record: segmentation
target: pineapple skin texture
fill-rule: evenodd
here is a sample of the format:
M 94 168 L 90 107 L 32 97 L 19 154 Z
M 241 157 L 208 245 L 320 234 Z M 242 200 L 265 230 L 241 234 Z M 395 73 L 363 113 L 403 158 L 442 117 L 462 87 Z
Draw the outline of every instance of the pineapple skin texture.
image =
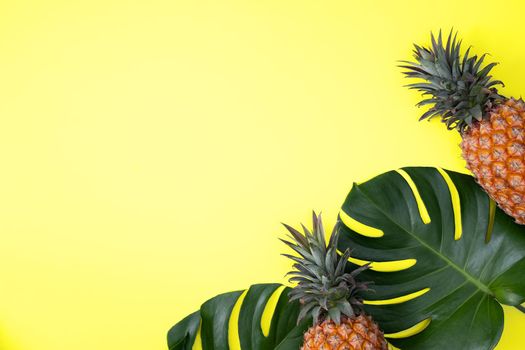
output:
M 477 181 L 502 210 L 514 218 L 517 223 L 525 225 L 525 102 L 521 99 L 509 98 L 489 111 L 489 118 L 474 123 L 462 136 L 463 140 L 460 145 L 463 157 L 466 161 L 467 167 L 474 175 Z
M 300 350 L 387 350 L 388 346 L 383 333 L 369 315 L 360 315 L 352 318 L 343 317 L 339 325 L 331 320 L 326 320 L 309 328 L 304 335 L 304 343 Z

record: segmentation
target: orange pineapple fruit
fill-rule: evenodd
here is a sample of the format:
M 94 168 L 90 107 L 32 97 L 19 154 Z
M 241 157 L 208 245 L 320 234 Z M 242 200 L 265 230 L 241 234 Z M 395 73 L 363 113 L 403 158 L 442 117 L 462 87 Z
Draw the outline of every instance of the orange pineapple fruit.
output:
M 310 328 L 305 335 L 304 340 L 304 344 L 301 349 L 304 350 L 330 349 L 357 349 L 364 350 L 385 349 L 386 344 L 383 336 L 378 326 L 370 316 L 360 315 L 353 318 L 343 317 L 339 325 L 332 321 L 325 321 Z
M 449 129 L 455 129 L 460 132 L 462 139 L 460 146 L 468 169 L 472 172 L 477 181 L 502 210 L 514 218 L 517 223 L 525 225 L 525 102 L 521 99 L 507 98 L 498 93 L 496 86 L 504 84 L 500 81 L 492 79 L 490 72 L 497 63 L 483 64 L 486 54 L 481 56 L 469 55 L 470 49 L 460 54 L 461 41 L 457 41 L 457 34 L 450 33 L 445 44 L 440 31 L 437 41 L 431 33 L 431 46 L 427 48 L 416 44 L 414 51 L 415 62 L 402 61 L 405 75 L 410 78 L 415 78 L 423 80 L 406 86 L 419 91 L 426 97 L 417 106 L 431 105 L 430 109 L 421 116 L 420 120 L 439 116 Z
M 368 268 L 368 264 L 348 272 L 346 266 L 351 253 L 348 249 L 340 256 L 337 252 L 338 232 L 339 222 L 335 227 L 327 245 L 321 217 L 313 213 L 313 228 L 312 232 L 303 226 L 304 235 L 290 226 L 284 225 L 290 233 L 290 241 L 282 240 L 299 255 L 282 254 L 294 261 L 294 270 L 289 273 L 291 282 L 298 283 L 290 292 L 290 301 L 299 300 L 301 304 L 298 319 L 298 323 L 308 316 L 313 318 L 313 326 L 308 329 L 304 335 L 304 340 L 301 350 L 387 350 L 388 346 L 382 331 L 372 318 L 364 313 L 361 308 L 362 302 L 359 296 L 360 291 L 368 290 L 367 283 L 358 282 L 355 278 L 359 273 Z

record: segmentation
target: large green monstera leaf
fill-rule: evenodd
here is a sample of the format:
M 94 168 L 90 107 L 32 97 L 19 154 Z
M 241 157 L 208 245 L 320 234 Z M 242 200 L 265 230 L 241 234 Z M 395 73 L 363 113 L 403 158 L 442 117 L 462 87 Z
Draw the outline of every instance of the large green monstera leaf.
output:
M 515 224 L 512 219 L 498 209 L 470 176 L 434 168 L 413 167 L 385 173 L 361 184 L 355 184 L 344 203 L 339 217 L 342 222 L 339 246 L 340 251 L 350 248 L 352 252 L 351 264 L 361 265 L 372 261 L 371 268 L 360 275 L 364 279 L 373 281 L 372 290 L 364 295 L 366 312 L 372 315 L 384 331 L 390 343 L 404 350 L 449 349 L 493 349 L 501 336 L 504 319 L 501 304 L 517 306 L 525 300 L 525 227 Z
M 205 302 L 198 311 L 188 316 L 171 328 L 168 334 L 168 346 L 170 350 L 213 350 L 238 350 L 242 349 L 263 350 L 298 350 L 302 341 L 302 335 L 309 325 L 307 321 L 299 325 L 296 324 L 299 308 L 298 302 L 288 302 L 288 296 L 289 288 L 276 284 L 257 284 L 244 291 L 231 292 L 219 295 Z

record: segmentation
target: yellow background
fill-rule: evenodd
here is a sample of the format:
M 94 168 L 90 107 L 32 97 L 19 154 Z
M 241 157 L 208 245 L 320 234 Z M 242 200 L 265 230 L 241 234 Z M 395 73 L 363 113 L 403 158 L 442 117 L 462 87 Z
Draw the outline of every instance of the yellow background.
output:
M 506 82 L 505 94 L 519 96 L 525 89 L 525 27 L 521 25 L 524 8 L 520 1 L 425 2 L 357 1 L 120 1 L 116 0 L 54 1 L 0 0 L 0 348 L 4 350 L 165 349 L 165 335 L 170 326 L 216 293 L 243 288 L 258 282 L 282 281 L 290 263 L 278 254 L 285 249 L 277 239 L 285 233 L 279 222 L 309 223 L 311 209 L 322 210 L 328 226 L 333 225 L 338 209 L 352 184 L 377 173 L 407 165 L 435 165 L 462 171 L 458 135 L 435 123 L 418 123 L 417 93 L 407 91 L 395 60 L 410 58 L 411 42 L 428 42 L 428 31 L 454 26 L 477 53 L 488 51 L 500 64 L 493 73 Z M 505 331 L 498 349 L 521 350 L 525 316 L 507 307 Z

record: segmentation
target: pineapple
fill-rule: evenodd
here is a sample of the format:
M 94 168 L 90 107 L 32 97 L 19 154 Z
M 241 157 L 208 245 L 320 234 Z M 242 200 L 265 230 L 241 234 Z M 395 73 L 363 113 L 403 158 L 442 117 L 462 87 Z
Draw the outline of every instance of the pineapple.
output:
M 388 350 L 387 343 L 382 332 L 372 318 L 362 312 L 361 307 L 362 303 L 358 295 L 359 291 L 368 290 L 367 283 L 357 282 L 354 277 L 369 266 L 366 265 L 358 268 L 349 273 L 345 272 L 346 263 L 350 256 L 349 250 L 345 251 L 341 257 L 337 254 L 338 229 L 337 223 L 327 245 L 325 239 L 325 234 L 320 214 L 318 217 L 314 211 L 313 216 L 313 233 L 303 226 L 304 234 L 285 224 L 286 229 L 291 233 L 291 241 L 281 240 L 299 254 L 299 257 L 286 254 L 282 254 L 294 261 L 294 270 L 289 273 L 291 282 L 297 282 L 297 286 L 290 291 L 290 301 L 299 300 L 301 304 L 301 308 L 298 318 L 298 323 L 308 316 L 313 318 L 313 324 L 304 335 L 304 340 L 301 350 L 329 350 L 333 349 L 358 350 Z
M 451 31 L 444 46 L 440 31 L 437 41 L 431 33 L 431 47 L 415 46 L 414 54 L 415 62 L 402 61 L 405 75 L 410 78 L 418 78 L 424 81 L 406 85 L 411 89 L 419 90 L 425 97 L 417 106 L 431 105 L 430 109 L 421 116 L 420 120 L 439 116 L 448 128 L 458 130 L 462 138 L 461 147 L 466 166 L 473 174 L 480 185 L 498 205 L 503 210 L 520 224 L 525 224 L 525 104 L 522 99 L 506 98 L 498 93 L 496 86 L 504 84 L 500 81 L 494 80 L 489 73 L 497 63 L 492 63 L 482 66 L 486 54 L 481 56 L 469 55 L 470 47 L 464 54 L 460 53 L 461 43 Z

